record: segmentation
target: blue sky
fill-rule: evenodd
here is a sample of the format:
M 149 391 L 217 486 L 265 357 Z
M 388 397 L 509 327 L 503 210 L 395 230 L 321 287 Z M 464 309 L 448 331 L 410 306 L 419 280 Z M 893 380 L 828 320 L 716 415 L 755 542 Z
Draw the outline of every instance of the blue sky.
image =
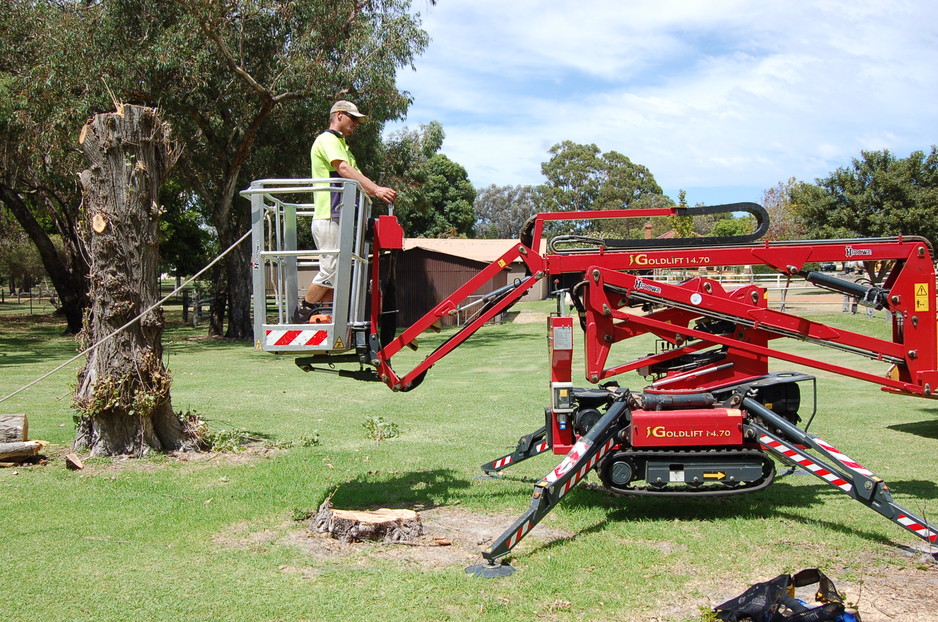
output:
M 411 93 L 414 102 L 405 121 L 388 126 L 387 132 L 439 120 L 447 134 L 442 151 L 465 167 L 475 187 L 544 183 L 540 170 L 551 146 L 564 140 L 596 145 L 603 151 L 617 151 L 648 168 L 673 200 L 685 188 L 689 204 L 761 201 L 764 190 L 791 177 L 810 182 L 848 164 L 865 149 L 888 149 L 901 157 L 938 143 L 938 3 L 933 0 L 827 0 L 820 2 L 717 0 L 442 0 L 434 7 L 425 0 L 413 0 L 433 41 L 414 67 L 399 71 L 398 87 Z

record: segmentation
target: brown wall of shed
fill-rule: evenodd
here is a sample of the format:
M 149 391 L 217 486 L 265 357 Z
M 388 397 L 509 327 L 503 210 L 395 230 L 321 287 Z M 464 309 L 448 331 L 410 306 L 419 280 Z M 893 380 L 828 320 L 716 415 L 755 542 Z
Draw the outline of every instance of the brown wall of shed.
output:
M 429 311 L 486 267 L 488 264 L 419 249 L 413 249 L 399 254 L 397 265 L 397 299 L 399 311 L 397 322 L 399 327 L 409 326 Z M 473 294 L 481 295 L 508 284 L 509 270 L 502 270 Z M 442 326 L 456 326 L 456 317 L 445 316 L 440 318 Z

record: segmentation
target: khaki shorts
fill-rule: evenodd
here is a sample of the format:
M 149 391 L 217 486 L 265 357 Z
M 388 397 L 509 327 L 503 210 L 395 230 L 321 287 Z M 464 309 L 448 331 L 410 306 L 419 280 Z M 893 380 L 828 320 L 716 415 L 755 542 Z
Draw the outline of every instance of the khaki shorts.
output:
M 311 223 L 311 232 L 318 250 L 322 251 L 339 250 L 339 226 L 336 219 L 314 219 Z M 319 271 L 313 279 L 313 284 L 334 289 L 337 255 L 320 255 L 320 262 Z

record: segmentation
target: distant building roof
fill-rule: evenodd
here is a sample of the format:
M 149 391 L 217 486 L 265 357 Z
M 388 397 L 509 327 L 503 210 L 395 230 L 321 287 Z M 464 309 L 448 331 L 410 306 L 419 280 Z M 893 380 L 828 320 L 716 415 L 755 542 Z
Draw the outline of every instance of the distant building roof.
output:
M 672 229 L 667 232 L 657 237 L 656 239 L 673 239 L 681 237 L 675 229 Z M 703 236 L 695 232 L 691 232 L 689 237 L 693 237 L 698 238 Z
M 450 238 L 406 238 L 404 241 L 403 250 L 420 249 L 468 259 L 481 262 L 490 263 L 496 260 L 518 243 L 517 239 L 472 239 Z

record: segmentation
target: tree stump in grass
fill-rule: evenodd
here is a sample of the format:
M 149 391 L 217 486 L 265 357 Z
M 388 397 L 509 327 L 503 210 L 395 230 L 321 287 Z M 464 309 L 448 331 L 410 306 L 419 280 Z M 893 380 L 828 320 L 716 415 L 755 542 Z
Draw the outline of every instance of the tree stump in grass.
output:
M 320 507 L 312 522 L 312 530 L 318 533 L 324 533 L 344 542 L 359 542 L 365 540 L 384 542 L 415 542 L 423 532 L 422 522 L 417 512 L 405 509 L 382 509 L 371 511 L 340 510 L 332 508 L 329 498 Z

